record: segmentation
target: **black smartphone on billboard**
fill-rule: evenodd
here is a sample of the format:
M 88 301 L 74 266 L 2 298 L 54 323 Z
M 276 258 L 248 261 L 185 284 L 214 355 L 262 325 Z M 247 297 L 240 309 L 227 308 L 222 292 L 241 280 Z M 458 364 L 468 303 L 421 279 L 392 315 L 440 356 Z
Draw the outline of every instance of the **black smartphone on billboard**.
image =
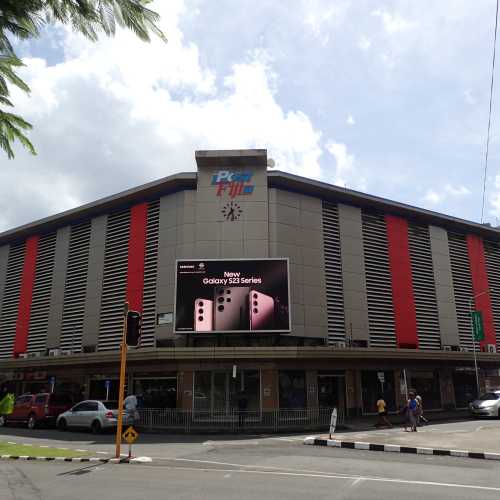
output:
M 249 287 L 231 287 L 225 286 L 223 287 L 216 287 L 214 291 L 214 329 L 217 331 L 249 330 L 248 298 L 250 290 Z

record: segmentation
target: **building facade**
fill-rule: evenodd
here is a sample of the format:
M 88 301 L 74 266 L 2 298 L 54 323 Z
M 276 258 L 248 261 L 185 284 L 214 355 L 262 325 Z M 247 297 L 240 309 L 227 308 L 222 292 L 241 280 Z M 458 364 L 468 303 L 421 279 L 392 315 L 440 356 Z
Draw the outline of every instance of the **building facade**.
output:
M 266 150 L 196 151 L 197 172 L 178 174 L 0 234 L 0 382 L 18 393 L 48 389 L 48 385 L 90 398 L 117 398 L 119 351 L 125 302 L 143 314 L 142 347 L 128 352 L 127 389 L 143 395 L 146 407 L 225 412 L 237 407 L 238 394 L 244 393 L 250 410 L 341 407 L 349 415 L 374 414 L 376 401 L 382 393 L 394 411 L 404 402 L 403 381 L 423 395 L 427 410 L 464 408 L 476 393 L 470 309 L 480 310 L 484 325 L 484 339 L 476 347 L 482 386 L 499 383 L 500 349 L 500 230 L 281 172 L 267 170 Z M 291 330 L 287 334 L 218 333 L 173 333 L 176 259 L 243 259 L 289 258 Z

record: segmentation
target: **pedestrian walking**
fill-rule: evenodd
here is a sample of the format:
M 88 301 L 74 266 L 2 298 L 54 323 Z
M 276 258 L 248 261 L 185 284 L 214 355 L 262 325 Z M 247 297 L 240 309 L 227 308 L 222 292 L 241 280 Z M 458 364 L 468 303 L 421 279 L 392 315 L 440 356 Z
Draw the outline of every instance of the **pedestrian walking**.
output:
M 417 395 L 415 399 L 416 399 L 418 407 L 417 412 L 417 425 L 420 426 L 426 424 L 428 424 L 429 420 L 424 417 L 423 410 L 423 404 L 422 399 L 420 395 Z
M 133 394 L 131 394 L 126 397 L 124 401 L 125 419 L 127 425 L 134 425 L 135 421 L 138 420 L 139 414 L 137 410 L 138 404 L 138 398 Z
M 410 426 L 410 432 L 417 432 L 417 422 L 418 404 L 414 392 L 409 392 L 409 398 L 407 402 L 406 416 L 405 427 L 405 432 Z
M 392 427 L 392 423 L 388 420 L 387 415 L 387 405 L 382 395 L 380 395 L 380 396 L 376 403 L 379 418 L 377 423 L 374 425 L 377 427 L 385 426 Z

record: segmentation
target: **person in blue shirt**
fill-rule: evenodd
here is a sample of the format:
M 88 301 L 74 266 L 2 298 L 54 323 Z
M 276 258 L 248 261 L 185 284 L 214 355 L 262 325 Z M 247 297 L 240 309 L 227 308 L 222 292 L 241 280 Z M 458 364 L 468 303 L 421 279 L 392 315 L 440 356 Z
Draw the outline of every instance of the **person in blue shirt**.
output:
M 414 393 L 410 391 L 409 395 L 409 399 L 407 403 L 407 417 L 410 428 L 410 432 L 417 432 L 417 425 L 418 407 L 418 403 Z

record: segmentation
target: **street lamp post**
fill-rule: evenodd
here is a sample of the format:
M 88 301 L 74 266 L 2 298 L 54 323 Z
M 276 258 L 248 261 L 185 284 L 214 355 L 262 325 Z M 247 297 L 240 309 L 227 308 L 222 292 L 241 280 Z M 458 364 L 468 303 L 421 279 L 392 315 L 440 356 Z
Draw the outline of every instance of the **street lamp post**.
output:
M 472 305 L 475 300 L 476 299 L 481 296 L 490 293 L 493 289 L 488 289 L 484 291 L 471 297 L 469 301 L 469 307 L 471 327 L 471 332 L 473 344 L 473 349 L 474 361 L 476 381 L 476 385 L 477 397 L 479 397 L 480 393 L 480 389 L 477 360 L 476 345 L 474 334 L 473 318 L 472 313 L 473 312 Z

